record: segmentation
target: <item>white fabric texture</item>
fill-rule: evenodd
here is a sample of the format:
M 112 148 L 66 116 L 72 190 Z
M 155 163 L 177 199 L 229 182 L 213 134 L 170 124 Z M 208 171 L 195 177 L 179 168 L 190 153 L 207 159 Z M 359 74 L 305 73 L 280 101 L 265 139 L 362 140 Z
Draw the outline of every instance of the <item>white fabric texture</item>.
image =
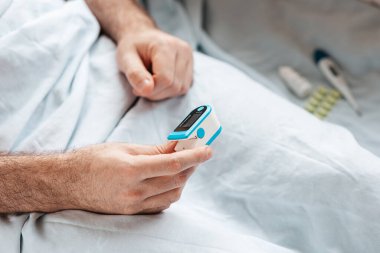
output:
M 114 46 L 110 40 L 102 36 L 98 41 L 99 26 L 85 4 L 81 1 L 76 1 L 65 4 L 59 1 L 45 2 L 47 1 L 14 1 L 9 10 L 1 18 L 0 45 L 2 49 L 0 53 L 0 149 L 5 150 L 16 151 L 61 150 L 96 142 L 103 142 L 135 99 L 131 93 L 129 84 L 115 86 L 109 83 L 125 81 L 119 74 L 114 58 Z M 15 13 L 24 14 L 19 17 L 15 19 Z M 91 129 L 91 136 L 87 133 Z M 102 105 L 107 102 L 107 106 Z
M 320 121 L 269 91 L 234 67 L 203 55 L 195 53 L 194 85 L 186 96 L 157 103 L 141 100 L 125 114 L 135 99 L 131 94 L 129 86 L 118 72 L 115 64 L 113 44 L 103 36 L 98 39 L 99 25 L 82 1 L 73 1 L 66 4 L 41 0 L 15 0 L 0 19 L 0 24 L 4 29 L 0 34 L 0 143 L 2 150 L 27 151 L 63 150 L 104 141 L 123 141 L 132 143 L 155 144 L 164 142 L 167 135 L 193 107 L 203 104 L 213 104 L 224 129 L 214 146 L 214 158 L 198 168 L 185 190 L 182 199 L 171 208 L 160 215 L 120 216 L 94 214 L 80 211 L 65 211 L 49 214 L 8 215 L 0 217 L 0 252 L 6 252 L 266 252 L 270 253 L 283 252 L 379 252 L 380 224 L 377 220 L 380 209 L 380 160 L 357 143 L 350 132 L 341 127 Z

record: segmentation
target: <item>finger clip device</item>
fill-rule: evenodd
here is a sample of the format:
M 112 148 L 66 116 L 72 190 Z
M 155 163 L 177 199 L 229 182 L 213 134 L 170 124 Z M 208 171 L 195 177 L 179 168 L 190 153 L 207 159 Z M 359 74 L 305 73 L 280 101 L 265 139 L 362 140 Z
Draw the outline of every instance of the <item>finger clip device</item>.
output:
M 168 140 L 177 140 L 178 142 L 175 148 L 176 151 L 184 150 L 211 144 L 217 137 L 221 132 L 222 128 L 212 107 L 208 105 L 203 105 L 205 106 L 200 106 L 192 111 L 175 129 L 175 130 L 168 135 Z

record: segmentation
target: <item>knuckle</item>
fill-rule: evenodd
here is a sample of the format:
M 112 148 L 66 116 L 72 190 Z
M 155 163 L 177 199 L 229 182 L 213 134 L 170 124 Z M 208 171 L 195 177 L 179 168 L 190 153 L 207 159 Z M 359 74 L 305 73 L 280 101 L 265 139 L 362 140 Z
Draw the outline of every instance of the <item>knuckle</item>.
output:
M 192 52 L 192 48 L 191 47 L 187 42 L 180 40 L 179 44 L 183 51 L 184 50 L 186 52 Z
M 166 36 L 168 37 L 165 37 L 164 41 L 165 43 L 168 47 L 169 48 L 174 48 L 178 46 L 178 41 L 180 40 L 176 37 L 170 36 Z
M 137 145 L 129 144 L 125 144 L 124 146 L 123 144 L 123 149 L 128 155 L 132 155 L 129 157 L 134 158 L 132 157 L 139 154 Z M 132 159 L 127 159 L 130 160 L 134 160 Z
M 190 87 L 188 86 L 183 86 L 182 88 L 181 86 L 180 94 L 184 95 L 185 94 L 189 91 Z
M 172 76 L 168 73 L 160 73 L 162 74 L 158 74 L 158 79 L 163 86 L 168 87 L 172 86 L 174 84 L 174 80 Z
M 177 175 L 173 177 L 173 182 L 174 188 L 178 188 L 183 186 L 185 184 L 186 180 L 186 175 L 182 174 L 178 175 Z
M 136 205 L 136 204 L 140 203 L 142 199 L 143 199 L 145 195 L 144 196 L 144 191 L 140 189 L 133 189 L 128 192 L 128 197 L 131 201 L 132 203 Z
M 195 155 L 197 163 L 201 163 L 205 161 L 207 156 L 207 153 L 206 152 L 202 150 L 202 151 L 197 152 L 196 157 Z
M 180 83 L 179 82 L 175 82 L 172 88 L 173 91 L 177 94 L 181 93 L 182 89 L 182 87 Z
M 156 36 L 153 41 L 152 40 L 148 47 L 150 52 L 155 52 L 160 51 L 168 47 L 168 43 L 167 39 L 162 37 L 163 36 Z
M 172 170 L 174 172 L 176 172 L 180 170 L 182 166 L 180 161 L 177 157 L 173 157 L 173 159 L 172 157 L 169 163 L 169 167 L 171 171 Z
M 157 47 L 160 48 L 167 45 L 168 44 L 167 39 L 161 36 L 157 37 L 156 37 L 154 42 L 152 43 L 153 47 Z
M 168 86 L 168 92 L 173 96 L 179 95 L 181 90 L 181 85 L 173 83 L 169 88 Z
M 133 178 L 138 177 L 139 173 L 138 166 L 135 160 L 133 159 L 127 159 L 129 160 L 125 161 L 126 172 L 128 175 L 128 177 Z

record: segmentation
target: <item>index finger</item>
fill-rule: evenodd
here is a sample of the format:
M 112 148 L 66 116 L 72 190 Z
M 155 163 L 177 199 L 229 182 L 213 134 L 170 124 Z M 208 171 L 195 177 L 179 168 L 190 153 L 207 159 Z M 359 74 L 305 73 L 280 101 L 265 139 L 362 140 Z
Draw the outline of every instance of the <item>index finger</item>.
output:
M 157 50 L 152 58 L 152 71 L 154 80 L 156 85 L 152 95 L 156 95 L 167 88 L 172 86 L 174 82 L 175 73 L 176 69 L 176 59 L 177 55 L 176 51 L 169 50 L 165 48 Z
M 131 49 L 124 52 L 124 54 L 118 57 L 118 62 L 120 70 L 125 74 L 127 79 L 132 87 L 139 93 L 145 94 L 149 94 L 154 89 L 154 85 L 152 77 L 138 53 L 137 51 Z
M 134 157 L 137 159 L 136 164 L 138 168 L 141 168 L 141 173 L 142 179 L 164 176 L 173 175 L 177 174 L 184 170 L 198 165 L 210 159 L 212 155 L 212 151 L 210 147 L 202 147 L 189 150 L 185 150 L 169 154 L 150 155 L 141 155 Z

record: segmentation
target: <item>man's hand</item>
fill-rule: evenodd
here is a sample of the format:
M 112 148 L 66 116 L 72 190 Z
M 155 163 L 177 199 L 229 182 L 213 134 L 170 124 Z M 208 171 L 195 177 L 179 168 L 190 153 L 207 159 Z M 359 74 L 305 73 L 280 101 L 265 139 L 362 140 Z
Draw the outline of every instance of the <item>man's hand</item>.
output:
M 193 57 L 191 47 L 185 42 L 161 31 L 157 29 L 153 22 L 145 12 L 138 5 L 135 0 L 86 0 L 87 4 L 98 20 L 102 28 L 117 44 L 117 57 L 119 68 L 125 75 L 132 87 L 135 95 L 144 97 L 153 100 L 159 100 L 182 95 L 188 91 L 192 83 L 193 69 Z
M 125 37 L 118 42 L 118 48 L 117 55 L 119 68 L 126 76 L 133 89 L 135 95 L 147 98 L 151 100 L 160 100 L 186 94 L 190 87 L 192 82 L 193 70 L 193 59 L 191 47 L 186 43 L 155 28 L 150 28 L 144 30 L 125 33 Z
M 76 208 L 105 213 L 131 214 L 142 213 L 156 213 L 168 208 L 173 203 L 179 199 L 186 182 L 194 171 L 196 166 L 207 160 L 211 157 L 211 149 L 207 147 L 178 152 L 174 152 L 175 143 L 171 143 L 161 146 L 142 146 L 112 143 L 93 146 L 79 150 L 70 155 L 76 160 L 84 162 L 81 172 L 77 173 L 80 179 L 76 183 L 73 199 L 77 199 Z
M 178 152 L 174 152 L 175 143 L 171 142 L 162 146 L 142 146 L 119 143 L 111 143 L 95 145 L 62 154 L 40 155 L 6 155 L 0 156 L 0 213 L 27 212 L 52 212 L 67 209 L 78 209 L 102 213 L 119 214 L 156 213 L 168 208 L 172 203 L 178 200 L 185 184 L 197 165 L 211 158 L 211 149 L 207 147 Z

